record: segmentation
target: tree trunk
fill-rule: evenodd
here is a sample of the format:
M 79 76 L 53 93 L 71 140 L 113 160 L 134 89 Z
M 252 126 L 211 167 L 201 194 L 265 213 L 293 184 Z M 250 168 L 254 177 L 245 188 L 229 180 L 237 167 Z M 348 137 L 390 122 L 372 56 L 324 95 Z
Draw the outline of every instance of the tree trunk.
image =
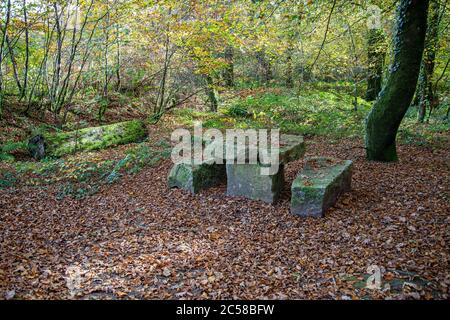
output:
M 109 53 L 109 36 L 110 20 L 109 7 L 106 14 L 103 28 L 104 38 L 104 52 L 103 50 L 104 58 L 104 72 L 103 95 L 103 99 L 99 105 L 98 118 L 98 123 L 102 123 L 105 114 L 109 103 L 109 97 L 108 90 L 110 77 L 109 72 L 109 63 L 108 59 Z
M 289 46 L 287 50 L 286 65 L 286 87 L 289 88 L 293 88 L 294 84 L 293 79 L 293 61 L 292 57 L 293 53 L 292 41 L 290 39 L 289 44 Z
M 22 92 L 22 87 L 19 76 L 17 61 L 16 62 L 14 50 L 8 35 L 6 35 L 6 43 L 8 48 L 10 59 L 13 69 L 14 78 L 16 82 L 16 84 L 20 95 Z
M 11 11 L 11 2 L 12 1 L 8 0 L 6 4 L 6 14 L 5 21 L 2 27 L 2 36 L 0 44 L 0 119 L 2 119 L 3 113 L 3 106 L 4 102 L 3 95 L 4 97 L 3 83 L 2 60 L 4 47 L 6 39 L 8 26 L 10 21 Z
M 116 23 L 116 39 L 117 43 L 116 54 L 116 92 L 120 92 L 121 88 L 121 77 L 120 73 L 121 61 L 121 45 L 120 40 L 121 42 L 120 35 L 120 30 L 119 25 L 120 24 Z
M 258 61 L 260 69 L 260 79 L 263 83 L 267 85 L 273 78 L 272 67 L 270 62 L 267 58 L 265 53 L 264 50 L 263 50 L 256 52 L 256 57 Z
M 215 89 L 214 87 L 214 83 L 213 79 L 210 75 L 206 75 L 206 80 L 207 84 L 206 91 L 208 98 L 210 106 L 210 111 L 213 112 L 217 112 L 218 106 L 217 94 Z
M 369 29 L 368 46 L 368 73 L 367 84 L 366 101 L 372 101 L 376 100 L 378 95 L 381 90 L 382 84 L 382 75 L 384 63 L 386 53 L 385 46 L 386 48 L 385 37 L 382 30 L 378 29 Z
M 225 50 L 225 58 L 227 65 L 224 71 L 223 76 L 225 81 L 225 85 L 228 87 L 233 87 L 234 85 L 234 61 L 233 63 L 234 55 L 234 51 L 232 46 L 227 46 Z
M 29 61 L 30 54 L 29 45 L 29 30 L 28 21 L 27 8 L 27 4 L 26 0 L 23 0 L 23 14 L 25 26 L 25 59 L 24 76 L 22 91 L 19 99 L 23 99 L 26 95 L 28 84 Z
M 424 121 L 427 109 L 427 104 L 430 108 L 430 112 L 436 98 L 433 91 L 432 78 L 434 72 L 436 52 L 438 40 L 439 10 L 439 0 L 432 0 L 430 3 L 430 13 L 425 43 L 425 47 L 422 60 L 419 77 L 419 82 L 417 87 L 418 117 L 419 123 Z
M 396 135 L 400 124 L 412 100 L 417 83 L 424 45 L 427 23 L 428 0 L 401 0 L 397 10 L 397 28 L 394 40 L 394 59 L 390 69 L 390 74 L 386 85 L 374 105 L 366 120 L 366 135 L 365 140 L 367 159 L 381 161 L 396 161 L 398 158 L 396 150 Z

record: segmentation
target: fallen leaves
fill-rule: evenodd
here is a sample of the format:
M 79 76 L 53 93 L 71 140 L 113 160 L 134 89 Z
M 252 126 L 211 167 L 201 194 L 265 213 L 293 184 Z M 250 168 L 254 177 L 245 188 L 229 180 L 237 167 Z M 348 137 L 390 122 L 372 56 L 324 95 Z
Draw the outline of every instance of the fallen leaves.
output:
M 448 201 L 449 169 L 447 152 L 400 145 L 400 163 L 384 164 L 364 161 L 363 149 L 355 148 L 361 141 L 344 140 L 331 146 L 325 139 L 315 139 L 314 148 L 307 148 L 308 156 L 322 155 L 354 160 L 353 190 L 341 197 L 336 206 L 330 209 L 324 219 L 303 219 L 289 214 L 289 187 L 284 191 L 280 202 L 272 206 L 260 202 L 225 196 L 225 186 L 219 186 L 195 195 L 179 190 L 169 190 L 166 185 L 166 175 L 170 167 L 169 161 L 124 178 L 115 184 L 106 186 L 94 195 L 82 200 L 67 198 L 56 201 L 57 186 L 49 185 L 46 189 L 28 186 L 0 191 L 0 299 L 65 299 L 69 297 L 65 273 L 69 266 L 78 265 L 83 270 L 75 299 L 209 299 L 256 298 L 289 299 L 310 298 L 353 299 L 373 298 L 386 299 L 447 299 L 449 282 L 447 245 L 449 218 Z M 381 290 L 366 290 L 367 268 L 370 264 L 384 267 Z M 286 186 L 290 184 L 302 167 L 302 160 L 288 165 L 286 169 Z
M 5 295 L 5 299 L 8 300 L 10 300 L 14 298 L 15 296 L 15 290 L 8 290 L 10 291 L 6 291 Z

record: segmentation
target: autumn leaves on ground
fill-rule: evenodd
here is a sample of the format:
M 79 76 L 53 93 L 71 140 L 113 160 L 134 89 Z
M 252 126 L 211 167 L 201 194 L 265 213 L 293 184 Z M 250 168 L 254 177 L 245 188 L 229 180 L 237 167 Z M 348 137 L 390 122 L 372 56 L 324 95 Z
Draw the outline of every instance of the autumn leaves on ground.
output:
M 442 0 L 376 0 L 204 1 L 162 0 L 154 1 L 2 0 L 0 7 L 0 299 L 447 299 L 450 279 L 448 264 L 449 223 L 450 59 L 448 47 L 450 20 L 448 5 Z M 280 133 L 301 135 L 306 143 L 306 156 L 328 156 L 353 161 L 352 189 L 341 196 L 322 218 L 303 218 L 290 213 L 291 184 L 305 166 L 305 157 L 285 164 L 285 185 L 278 202 L 272 204 L 226 195 L 224 183 L 195 194 L 168 187 L 167 177 L 171 167 L 172 131 L 179 127 L 191 129 L 200 120 L 204 129 L 280 129 Z M 327 190 L 348 189 L 349 169 L 342 167 L 344 172 Z M 206 174 L 198 169 L 206 184 L 216 172 Z M 274 192 L 281 180 L 277 175 L 274 181 Z M 302 147 L 291 152 L 300 157 Z M 339 175 L 335 166 L 329 172 Z M 317 201 L 315 192 L 307 195 Z
M 75 298 L 80 299 L 207 299 L 254 298 L 286 299 L 326 298 L 339 299 L 388 298 L 397 299 L 446 299 L 448 282 L 448 191 L 449 179 L 448 154 L 447 150 L 403 145 L 399 147 L 400 162 L 388 164 L 365 161 L 361 139 L 334 140 L 316 137 L 307 139 L 307 155 L 329 155 L 354 161 L 353 190 L 340 198 L 323 219 L 301 218 L 289 214 L 290 190 L 285 190 L 280 201 L 274 205 L 238 198 L 226 197 L 224 185 L 193 195 L 178 189 L 168 190 L 166 179 L 172 161 L 165 160 L 136 174 L 124 176 L 120 181 L 102 187 L 96 194 L 78 200 L 72 196 L 57 201 L 58 184 L 41 187 L 25 186 L 1 190 L 0 259 L 0 294 L 2 298 L 47 299 Z M 369 266 L 378 266 L 382 272 L 382 290 L 366 289 Z M 79 268 L 81 279 L 77 291 L 69 292 L 67 285 L 67 270 L 71 267 Z M 300 159 L 286 167 L 286 186 L 290 184 L 304 163 Z M 99 157 L 111 157 L 111 149 L 99 153 Z

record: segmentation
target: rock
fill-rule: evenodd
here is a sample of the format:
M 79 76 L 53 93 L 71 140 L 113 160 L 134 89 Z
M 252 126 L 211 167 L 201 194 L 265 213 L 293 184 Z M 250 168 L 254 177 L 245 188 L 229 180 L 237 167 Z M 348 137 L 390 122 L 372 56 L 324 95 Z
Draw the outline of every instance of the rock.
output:
M 58 157 L 80 151 L 88 151 L 106 148 L 112 146 L 142 141 L 147 134 L 144 121 L 134 120 L 97 127 L 89 127 L 78 130 L 66 132 L 46 133 L 34 136 L 29 141 L 29 153 L 36 159 L 41 159 L 45 156 L 49 156 Z
M 305 142 L 304 141 L 303 136 L 296 135 L 280 134 L 280 162 L 286 163 L 297 160 L 303 157 L 306 150 Z
M 45 156 L 45 138 L 41 135 L 36 135 L 29 140 L 28 145 L 28 150 L 30 154 L 34 159 L 39 160 L 43 159 Z
M 352 161 L 348 160 L 341 161 L 333 158 L 317 157 L 308 159 L 303 170 L 294 181 L 291 188 L 291 213 L 302 216 L 322 217 L 328 208 L 335 204 L 339 195 L 351 189 Z
M 279 142 L 279 159 L 280 163 L 286 163 L 297 160 L 303 157 L 306 148 L 303 136 L 295 135 L 281 134 Z M 260 152 L 260 147 L 257 142 L 248 140 L 243 149 L 239 152 L 235 140 L 234 143 L 234 150 L 233 154 L 227 154 L 227 146 L 224 142 L 222 159 L 226 162 L 235 162 L 241 154 L 241 159 L 248 163 L 251 154 L 257 154 L 257 159 L 261 164 L 266 159 L 262 159 Z M 267 148 L 270 155 L 271 153 L 270 140 L 267 144 Z M 203 146 L 204 146 L 210 143 L 209 141 L 203 141 Z M 195 140 L 193 136 L 192 141 Z
M 168 184 L 171 189 L 175 187 L 190 191 L 195 194 L 199 192 L 200 190 L 217 185 L 226 180 L 226 172 L 225 165 L 221 164 L 209 164 L 205 163 L 200 165 L 196 165 L 179 163 L 174 165 L 169 174 L 168 179 Z
M 273 203 L 277 201 L 281 192 L 284 180 L 284 167 L 281 163 L 277 173 L 273 175 L 261 175 L 261 165 L 257 164 L 226 164 L 227 178 L 227 195 L 232 196 L 240 196 L 256 200 L 261 200 L 268 203 Z

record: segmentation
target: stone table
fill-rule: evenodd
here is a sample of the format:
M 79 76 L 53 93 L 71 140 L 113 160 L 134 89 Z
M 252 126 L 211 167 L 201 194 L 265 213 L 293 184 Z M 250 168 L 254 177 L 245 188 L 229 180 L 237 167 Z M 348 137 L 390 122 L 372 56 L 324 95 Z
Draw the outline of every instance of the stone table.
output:
M 269 203 L 273 203 L 278 199 L 283 187 L 284 181 L 284 166 L 286 163 L 300 159 L 305 154 L 305 144 L 302 136 L 282 134 L 280 136 L 279 161 L 279 170 L 275 173 L 267 175 L 261 174 L 261 168 L 269 166 L 262 163 L 260 153 L 257 154 L 258 160 L 257 164 L 236 164 L 237 153 L 234 158 L 228 159 L 224 156 L 225 164 L 212 164 L 207 162 L 199 164 L 175 164 L 169 174 L 168 181 L 169 187 L 178 187 L 196 193 L 203 189 L 217 185 L 227 180 L 227 195 L 232 196 L 240 196 L 256 200 L 261 200 Z M 252 150 L 258 150 L 256 146 L 247 145 L 245 149 L 245 159 L 248 159 L 249 155 Z

